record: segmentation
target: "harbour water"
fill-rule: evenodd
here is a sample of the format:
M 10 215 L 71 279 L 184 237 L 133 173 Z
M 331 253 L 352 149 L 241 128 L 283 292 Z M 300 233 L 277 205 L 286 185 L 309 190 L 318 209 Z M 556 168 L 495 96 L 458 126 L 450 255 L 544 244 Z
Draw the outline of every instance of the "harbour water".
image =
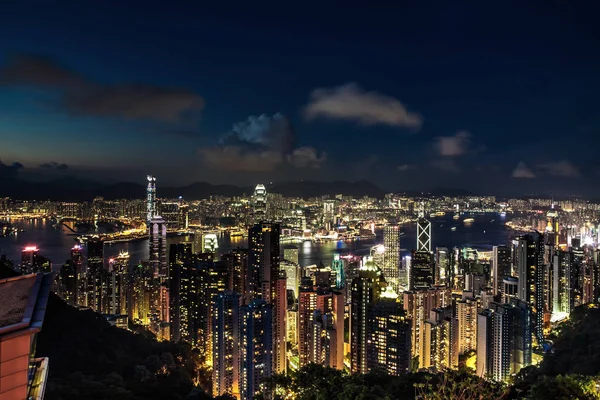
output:
M 442 217 L 431 218 L 432 230 L 432 248 L 443 246 L 447 247 L 462 246 L 486 250 L 495 245 L 508 243 L 517 233 L 504 225 L 508 217 L 490 213 L 473 215 L 466 214 L 455 221 L 450 213 Z M 38 246 L 41 255 L 50 259 L 55 267 L 62 265 L 69 256 L 70 250 L 75 243 L 76 234 L 64 227 L 55 227 L 50 220 L 15 220 L 12 225 L 23 231 L 15 235 L 0 238 L 0 254 L 4 254 L 16 264 L 20 262 L 22 249 L 26 246 Z M 336 241 L 316 243 L 306 242 L 295 245 L 299 248 L 299 261 L 302 266 L 316 264 L 322 261 L 325 265 L 331 263 L 335 253 L 367 255 L 371 247 L 382 242 L 382 230 L 376 230 L 376 238 L 349 242 Z M 121 251 L 129 252 L 132 264 L 148 258 L 148 239 L 107 245 L 104 250 L 106 259 L 115 256 Z M 401 245 L 403 255 L 408 254 L 416 245 L 416 227 L 413 223 L 401 226 Z M 222 234 L 219 238 L 219 253 L 224 253 L 235 247 L 247 247 L 247 240 L 240 237 L 231 237 Z M 186 239 L 182 237 L 171 237 L 168 242 L 175 243 Z M 464 223 L 463 219 L 474 217 L 473 223 Z

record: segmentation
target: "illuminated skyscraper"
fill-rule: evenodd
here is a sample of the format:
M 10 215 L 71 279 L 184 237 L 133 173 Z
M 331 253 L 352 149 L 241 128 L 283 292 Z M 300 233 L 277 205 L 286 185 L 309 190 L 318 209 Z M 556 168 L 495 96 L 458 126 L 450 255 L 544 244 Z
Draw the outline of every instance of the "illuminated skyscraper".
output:
M 205 253 L 211 253 L 216 254 L 218 247 L 218 239 L 216 234 L 207 234 L 203 236 L 203 247 L 202 252 Z
M 156 277 L 168 277 L 167 254 L 166 248 L 167 242 L 167 228 L 163 219 L 159 216 L 154 216 L 149 223 L 149 261 L 151 269 Z
M 131 275 L 129 271 L 129 254 L 126 252 L 120 252 L 118 256 L 109 260 L 109 266 L 108 275 L 109 281 L 107 285 L 108 291 L 107 306 L 108 306 L 104 313 L 115 315 L 128 315 L 130 299 L 130 287 L 132 283 L 131 279 Z
M 451 274 L 449 272 L 449 250 L 445 247 L 437 247 L 435 253 L 434 285 L 444 285 L 448 286 Z
M 367 329 L 367 370 L 372 371 L 382 371 L 390 375 L 401 375 L 409 369 L 411 357 L 411 324 L 398 299 L 398 293 L 389 285 L 378 299 L 369 307 Z
M 57 294 L 68 304 L 72 306 L 77 306 L 77 296 L 78 284 L 76 268 L 75 263 L 71 260 L 67 260 L 61 268 L 58 277 L 58 287 Z
M 339 253 L 335 253 L 332 262 L 331 270 L 335 272 L 336 281 L 335 285 L 337 289 L 342 289 L 346 284 L 346 277 L 345 272 L 344 261 L 340 257 Z
M 417 221 L 417 246 L 416 250 L 421 251 L 432 252 L 431 237 L 431 222 L 425 218 L 424 213 L 424 207 L 422 204 L 419 213 L 419 217 Z
M 298 247 L 297 247 L 293 245 L 286 245 L 283 250 L 283 259 L 291 262 L 297 264 L 299 264 L 299 252 Z
M 224 254 L 221 259 L 227 266 L 229 282 L 227 286 L 228 289 L 237 293 L 244 293 L 245 289 L 245 276 L 247 268 L 248 258 L 248 250 L 239 248 L 231 250 L 229 253 Z
M 146 203 L 147 214 L 146 221 L 149 223 L 154 217 L 157 213 L 156 198 L 156 179 L 153 175 L 148 175 L 147 178 L 148 183 L 147 188 L 147 198 Z
M 457 337 L 458 341 L 458 354 L 462 355 L 468 352 L 476 350 L 477 338 L 477 319 L 478 305 L 476 300 L 471 298 L 466 298 L 456 302 L 457 326 L 458 333 Z
M 533 321 L 534 334 L 540 345 L 543 341 L 544 288 L 544 269 L 543 261 L 544 247 L 542 237 L 543 236 L 536 232 L 530 234 L 524 235 L 517 239 L 517 256 L 518 298 L 530 305 Z
M 409 289 L 412 290 L 432 287 L 434 283 L 434 276 L 433 268 L 434 270 L 433 253 L 426 251 L 413 251 L 410 262 L 410 267 L 408 270 Z
M 380 292 L 380 277 L 377 269 L 372 260 L 367 259 L 364 264 L 358 272 L 358 276 L 352 280 L 351 289 L 351 316 L 350 327 L 351 359 L 351 369 L 352 373 L 368 373 L 367 354 L 367 344 L 368 338 L 367 333 L 368 317 L 367 312 L 372 303 L 378 299 Z
M 170 312 L 171 322 L 171 339 L 175 342 L 182 340 L 189 341 L 189 318 L 197 318 L 197 315 L 190 315 L 190 303 L 195 302 L 191 297 L 196 295 L 191 287 L 192 281 L 193 256 L 191 243 L 170 244 L 169 258 Z
M 239 312 L 240 294 L 230 291 L 218 293 L 215 299 L 213 319 L 213 334 L 212 341 L 213 345 L 212 374 L 213 389 L 212 393 L 214 397 L 220 396 L 229 393 L 237 398 L 239 395 L 239 369 L 240 365 L 239 360 L 239 329 L 240 325 Z
M 512 269 L 512 262 L 511 247 L 502 245 L 503 246 L 494 246 L 493 249 L 491 261 L 491 266 L 494 294 L 502 293 L 503 289 L 503 280 L 508 277 L 512 276 L 511 267 Z
M 52 272 L 52 265 L 50 261 L 41 255 L 39 253 L 39 249 L 35 246 L 26 246 L 22 251 L 22 258 L 20 268 L 23 275 L 34 273 L 41 273 Z
M 572 286 L 571 279 L 573 274 L 571 270 L 575 267 L 574 256 L 572 251 L 557 250 L 554 254 L 553 259 L 553 283 L 552 287 L 553 291 L 553 314 L 556 319 L 561 319 L 569 315 L 574 304 L 573 297 L 571 291 Z
M 280 262 L 280 266 L 281 270 L 285 272 L 286 280 L 286 289 L 294 294 L 294 299 L 298 298 L 299 287 L 300 283 L 300 267 L 295 263 L 288 261 L 284 259 Z
M 454 321 L 452 317 L 452 307 L 448 306 L 441 308 L 436 308 L 430 311 L 429 318 L 424 321 L 419 359 L 421 368 L 432 368 L 438 371 L 442 371 L 446 369 L 452 369 L 458 366 L 458 360 L 453 351 L 453 336 Z
M 258 184 L 255 188 L 254 192 L 253 199 L 254 223 L 259 223 L 265 221 L 266 217 L 267 209 L 267 192 L 265 186 L 262 184 Z
M 240 321 L 239 334 L 240 338 L 239 353 L 240 360 L 239 379 L 239 384 L 240 396 L 242 400 L 252 400 L 255 394 L 259 392 L 264 379 L 272 375 L 273 340 L 272 329 L 273 325 L 272 318 L 272 307 L 273 306 L 258 298 L 247 305 L 240 307 Z
M 87 284 L 86 293 L 87 300 L 85 305 L 97 312 L 101 312 L 102 308 L 103 296 L 106 296 L 107 275 L 104 267 L 103 250 L 103 241 L 98 237 L 92 237 L 87 242 Z
M 404 298 L 403 305 L 405 311 L 412 324 L 411 331 L 412 336 L 411 341 L 411 357 L 419 357 L 422 368 L 422 361 L 421 350 L 423 346 L 425 327 L 425 321 L 430 317 L 430 313 L 433 309 L 444 307 L 450 304 L 450 290 L 446 288 L 440 287 L 438 288 L 423 289 L 412 291 L 407 291 L 403 293 Z
M 383 273 L 386 280 L 392 287 L 394 291 L 399 292 L 399 280 L 400 260 L 400 230 L 398 225 L 385 225 L 383 233 L 384 250 L 383 259 Z
M 531 325 L 531 317 L 530 308 L 527 303 L 516 299 L 512 299 L 510 304 L 491 303 L 490 309 L 485 310 L 478 314 L 477 331 L 477 355 L 476 374 L 481 377 L 489 377 L 498 381 L 505 381 L 512 375 L 518 373 L 520 369 L 531 364 L 532 358 Z

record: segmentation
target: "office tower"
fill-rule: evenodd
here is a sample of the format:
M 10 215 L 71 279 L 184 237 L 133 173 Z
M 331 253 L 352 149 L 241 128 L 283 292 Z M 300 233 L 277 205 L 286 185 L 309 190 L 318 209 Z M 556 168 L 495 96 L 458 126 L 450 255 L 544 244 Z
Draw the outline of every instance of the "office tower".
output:
M 444 285 L 448 286 L 449 282 L 449 277 L 450 275 L 448 270 L 449 266 L 449 253 L 447 247 L 437 247 L 435 253 L 435 259 L 434 282 L 435 285 Z
M 323 203 L 323 225 L 326 229 L 331 230 L 335 225 L 335 217 L 337 213 L 337 200 L 325 200 Z
M 209 253 L 216 254 L 218 247 L 218 239 L 216 234 L 207 234 L 203 236 L 203 245 L 202 252 L 205 253 Z
M 258 224 L 266 220 L 267 206 L 267 192 L 265 186 L 262 184 L 258 184 L 255 188 L 253 198 L 254 222 Z
M 283 250 L 283 259 L 292 263 L 300 265 L 299 264 L 299 252 L 298 247 L 297 247 L 293 245 L 286 245 Z
M 180 217 L 179 202 L 175 201 L 167 201 L 161 200 L 158 204 L 158 209 L 155 215 L 160 215 L 164 220 L 166 224 L 169 228 L 179 228 Z
M 159 216 L 154 216 L 149 222 L 149 263 L 155 277 L 165 277 L 168 275 L 167 256 L 166 246 L 167 244 L 167 228 L 164 220 Z
M 436 287 L 432 288 L 404 292 L 404 297 L 403 306 L 406 313 L 411 322 L 411 348 L 411 358 L 418 357 L 421 361 L 421 350 L 423 346 L 424 326 L 425 321 L 429 318 L 430 312 L 434 309 L 444 307 L 450 304 L 451 293 L 449 289 L 441 287 Z
M 532 358 L 531 325 L 531 314 L 530 307 L 527 303 L 517 299 L 511 299 L 511 304 L 492 303 L 490 309 L 485 310 L 478 314 L 477 331 L 477 375 L 481 377 L 489 377 L 498 381 L 506 381 L 510 375 L 518 373 L 520 369 L 531 364 Z
M 383 232 L 384 251 L 383 256 L 383 274 L 386 280 L 396 292 L 399 292 L 399 281 L 400 259 L 400 230 L 398 225 L 385 225 Z
M 458 366 L 458 360 L 453 351 L 453 329 L 452 306 L 440 308 L 436 308 L 430 311 L 429 318 L 424 321 L 421 344 L 421 348 L 419 352 L 419 364 L 420 368 L 431 368 L 438 371 L 454 368 Z
M 229 282 L 226 289 L 242 294 L 245 290 L 245 276 L 248 260 L 248 250 L 246 249 L 237 248 L 232 250 L 228 253 L 224 254 L 221 259 L 227 266 Z
M 511 267 L 512 269 L 512 260 L 511 247 L 502 245 L 500 246 L 494 246 L 493 249 L 491 261 L 492 279 L 494 294 L 503 293 L 503 280 L 508 277 L 512 276 Z
M 118 256 L 109 260 L 108 268 L 108 275 L 109 279 L 107 296 L 108 302 L 108 306 L 104 313 L 114 315 L 128 315 L 130 299 L 131 275 L 129 271 L 129 254 L 126 252 L 120 252 Z
M 414 290 L 432 287 L 434 283 L 433 271 L 434 265 L 432 253 L 427 251 L 413 251 L 410 262 L 410 267 L 408 270 L 409 289 Z
M 367 327 L 368 323 L 367 312 L 370 305 L 379 297 L 380 287 L 380 277 L 376 267 L 372 260 L 367 260 L 358 272 L 358 276 L 352 280 L 351 289 L 351 312 L 350 331 L 351 335 L 350 339 L 351 347 L 351 369 L 352 373 L 368 373 L 367 354 Z
M 103 243 L 101 239 L 97 237 L 92 237 L 87 242 L 87 280 L 86 295 L 87 299 L 85 303 L 86 306 L 97 312 L 101 312 L 103 296 L 106 292 L 106 272 L 104 268 L 103 249 Z
M 458 354 L 461 355 L 476 350 L 477 342 L 477 319 L 478 307 L 477 300 L 470 298 L 465 298 L 456 302 L 457 335 L 457 340 Z
M 551 209 L 546 213 L 547 221 L 545 232 L 549 238 L 549 244 L 554 247 L 558 247 L 559 243 L 560 234 L 559 219 L 558 211 L 554 209 L 554 204 L 552 204 Z
M 188 243 L 170 244 L 169 255 L 169 274 L 170 296 L 171 338 L 175 343 L 181 340 L 189 341 L 188 333 L 189 329 L 190 308 L 189 305 L 191 301 L 190 296 L 194 295 L 191 286 L 191 272 L 193 256 L 192 248 L 192 244 Z
M 22 251 L 22 256 L 20 268 L 21 272 L 23 275 L 35 273 L 39 273 L 52 272 L 52 266 L 51 262 L 41 255 L 39 253 L 39 249 L 35 246 L 26 246 Z
M 72 306 L 77 306 L 78 290 L 78 279 L 75 263 L 71 260 L 67 260 L 60 270 L 58 277 L 58 289 L 57 294 L 68 304 Z
M 284 310 L 287 310 L 287 294 L 285 290 L 281 291 L 282 285 L 280 271 L 280 225 L 272 223 L 260 223 L 249 229 L 248 267 L 246 277 L 246 303 L 250 304 L 254 299 L 262 299 L 274 308 L 272 312 L 273 353 L 273 361 L 278 365 L 274 366 L 277 372 L 283 372 L 278 368 L 285 368 L 280 362 L 286 353 L 286 338 L 285 331 L 286 323 Z
M 71 250 L 70 255 L 70 260 L 73 264 L 75 268 L 76 273 L 77 285 L 77 292 L 76 305 L 81 306 L 87 306 L 86 302 L 87 284 L 87 269 L 84 263 L 83 250 L 82 246 L 76 243 Z
M 411 324 L 398 299 L 398 293 L 389 285 L 368 309 L 367 324 L 367 370 L 372 371 L 382 371 L 390 375 L 396 376 L 405 373 L 410 368 L 411 354 Z
M 212 382 L 213 386 L 212 395 L 215 397 L 227 394 L 237 397 L 239 396 L 239 338 L 239 331 L 240 325 L 239 314 L 240 294 L 230 291 L 226 291 L 218 294 L 215 298 L 214 304 L 213 325 L 213 334 L 212 341 L 213 345 L 212 374 Z
M 280 266 L 281 270 L 285 272 L 286 280 L 286 289 L 292 292 L 294 296 L 294 300 L 298 298 L 300 279 L 301 279 L 300 268 L 298 264 L 285 260 L 281 260 Z
M 420 252 L 431 252 L 432 247 L 431 240 L 431 222 L 422 215 L 417 221 L 417 246 L 416 250 Z
M 338 289 L 343 289 L 346 284 L 346 276 L 345 272 L 344 261 L 340 257 L 339 253 L 335 253 L 332 262 L 331 269 L 335 274 L 335 287 Z
M 240 321 L 239 334 L 240 338 L 239 351 L 240 362 L 239 373 L 239 384 L 240 398 L 243 400 L 251 400 L 256 393 L 260 391 L 263 380 L 271 376 L 272 372 L 273 339 L 272 330 L 273 325 L 272 318 L 272 305 L 267 303 L 261 299 L 255 299 L 250 304 L 240 307 Z
M 524 235 L 517 239 L 517 252 L 518 298 L 530 305 L 533 321 L 534 334 L 539 346 L 543 343 L 543 324 L 544 302 L 543 277 L 543 245 L 542 236 L 536 232 L 530 234 Z
M 148 175 L 147 178 L 148 183 L 147 188 L 147 192 L 146 209 L 147 211 L 146 220 L 149 224 L 157 214 L 156 199 L 156 179 L 153 175 Z

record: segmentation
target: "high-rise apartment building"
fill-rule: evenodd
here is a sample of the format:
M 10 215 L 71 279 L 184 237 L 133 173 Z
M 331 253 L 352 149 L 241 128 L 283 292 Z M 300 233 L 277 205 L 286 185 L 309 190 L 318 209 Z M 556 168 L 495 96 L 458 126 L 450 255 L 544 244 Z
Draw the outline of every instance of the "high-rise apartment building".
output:
M 250 304 L 240 307 L 240 319 L 239 334 L 240 338 L 239 351 L 240 362 L 239 373 L 239 382 L 240 398 L 243 400 L 252 400 L 255 394 L 259 392 L 264 379 L 272 375 L 273 355 L 273 337 L 272 330 L 273 326 L 272 317 L 272 305 L 267 303 L 261 299 L 255 299 Z
M 543 236 L 536 232 L 530 234 L 524 235 L 517 239 L 517 256 L 518 298 L 530 305 L 533 321 L 533 333 L 539 344 L 543 342 L 544 293 L 544 278 L 543 251 L 544 253 Z
M 508 277 L 512 276 L 512 260 L 511 247 L 503 245 L 499 246 L 493 246 L 492 257 L 490 261 L 491 266 L 493 290 L 494 294 L 503 293 L 503 280 Z
M 229 394 L 235 397 L 239 397 L 240 349 L 239 350 L 240 340 L 239 332 L 240 324 L 240 318 L 239 314 L 240 304 L 240 295 L 232 291 L 226 291 L 218 294 L 215 298 L 214 303 L 212 348 L 213 346 L 212 359 L 212 380 L 213 388 L 212 393 L 214 397 Z
M 410 366 L 411 356 L 411 324 L 399 301 L 397 292 L 389 285 L 381 294 L 379 298 L 370 305 L 367 314 L 367 370 L 372 371 L 382 371 L 388 374 L 397 376 L 407 372 Z

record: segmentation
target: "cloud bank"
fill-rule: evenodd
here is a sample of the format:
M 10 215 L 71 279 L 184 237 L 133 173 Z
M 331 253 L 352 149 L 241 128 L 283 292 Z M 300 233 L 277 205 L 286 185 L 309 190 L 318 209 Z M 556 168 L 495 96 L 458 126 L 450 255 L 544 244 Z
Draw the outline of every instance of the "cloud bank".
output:
M 354 121 L 364 125 L 385 125 L 415 129 L 421 128 L 423 120 L 419 114 L 411 112 L 397 99 L 375 92 L 367 92 L 354 83 L 350 83 L 337 87 L 316 89 L 311 93 L 310 100 L 304 110 L 305 117 L 309 120 L 320 118 Z
M 530 168 L 522 161 L 520 161 L 517 165 L 515 169 L 513 170 L 512 175 L 513 178 L 524 178 L 528 179 L 535 178 L 536 176 Z

